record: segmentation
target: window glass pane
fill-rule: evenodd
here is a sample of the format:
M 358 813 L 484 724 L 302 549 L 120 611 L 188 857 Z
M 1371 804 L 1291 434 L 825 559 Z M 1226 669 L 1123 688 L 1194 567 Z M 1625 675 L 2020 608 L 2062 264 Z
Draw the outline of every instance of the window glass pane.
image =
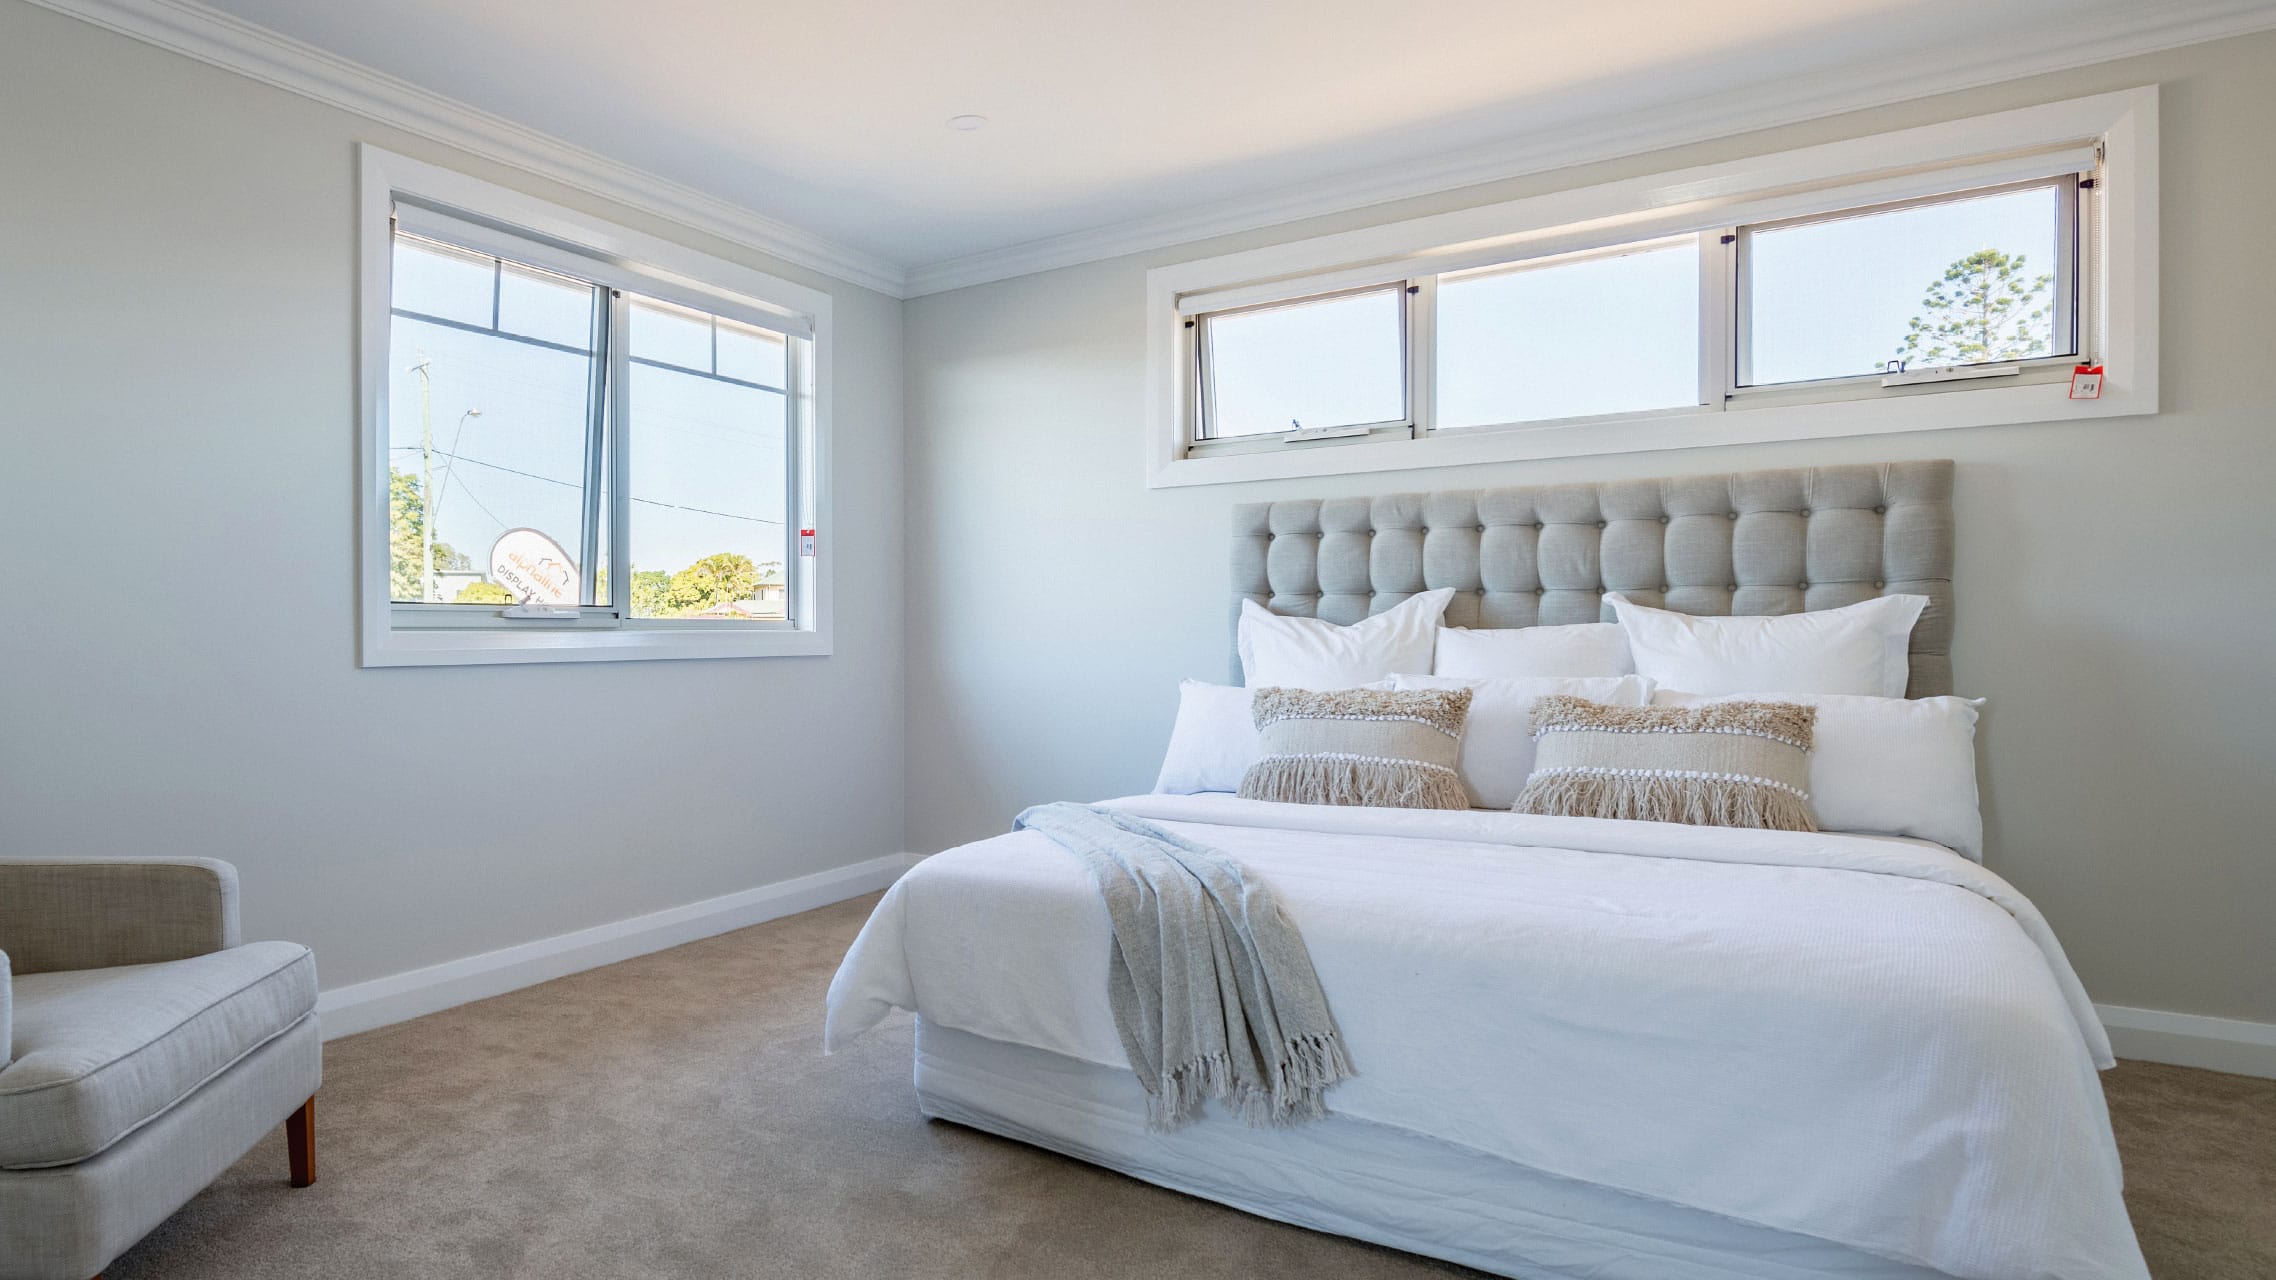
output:
M 403 235 L 395 237 L 392 270 L 392 307 L 484 327 L 491 325 L 495 266 L 492 258 Z
M 507 332 L 590 351 L 596 290 L 592 285 L 509 262 L 504 264 L 499 279 L 499 327 Z
M 717 331 L 718 372 L 724 376 L 777 388 L 785 388 L 786 342 L 780 335 L 719 320 Z
M 636 299 L 633 303 L 633 318 L 630 355 L 634 360 L 656 362 L 707 373 L 713 371 L 711 323 L 708 315 L 646 299 Z
M 1402 324 L 1403 286 L 1274 308 L 1212 316 L 1205 321 L 1213 374 L 1213 413 L 1205 428 L 1211 438 L 1289 431 L 1294 423 L 1308 429 L 1404 420 L 1406 415 Z
M 1750 232 L 1746 248 L 1751 334 L 1749 385 L 1870 374 L 1901 358 L 1914 368 L 1999 362 L 2075 352 L 2055 349 L 2057 307 L 2067 312 L 2072 299 L 2056 295 L 2062 188 L 2051 185 Z
M 757 389 L 707 373 L 636 362 L 631 369 L 628 450 L 630 572 L 633 616 L 650 618 L 781 619 L 787 617 L 785 585 L 787 454 L 785 394 Z M 632 353 L 671 351 L 686 335 L 688 312 L 636 303 L 632 309 Z M 695 326 L 705 337 L 705 365 L 708 361 L 708 323 Z
M 1598 256 L 1516 270 L 1445 278 L 1438 287 L 1436 419 L 1441 428 L 1535 421 L 1686 406 L 1698 403 L 1698 251 L 1696 238 L 1613 256 Z
M 398 315 L 392 322 L 389 442 L 393 600 L 501 605 L 534 594 L 549 603 L 577 603 L 584 509 L 585 446 L 592 358 Z M 515 529 L 536 530 L 553 548 L 521 538 L 559 567 L 542 569 L 542 580 L 499 571 L 492 554 L 502 536 Z

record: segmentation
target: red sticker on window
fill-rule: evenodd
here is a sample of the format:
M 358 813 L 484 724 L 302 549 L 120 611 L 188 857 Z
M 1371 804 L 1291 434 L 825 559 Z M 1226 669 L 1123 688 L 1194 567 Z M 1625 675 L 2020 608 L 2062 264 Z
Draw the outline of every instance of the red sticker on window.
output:
M 2103 366 L 2082 364 L 2075 367 L 2070 383 L 2069 398 L 2073 400 L 2086 400 L 2099 399 L 2102 392 L 2104 372 Z

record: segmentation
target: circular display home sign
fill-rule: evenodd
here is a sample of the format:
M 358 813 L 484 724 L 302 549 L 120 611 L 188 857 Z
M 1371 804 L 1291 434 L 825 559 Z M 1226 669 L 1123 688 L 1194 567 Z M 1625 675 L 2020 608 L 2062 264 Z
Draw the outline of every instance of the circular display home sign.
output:
M 575 606 L 581 577 L 572 558 L 555 540 L 533 528 L 514 528 L 501 535 L 491 548 L 489 579 L 511 591 L 523 603 L 557 606 Z

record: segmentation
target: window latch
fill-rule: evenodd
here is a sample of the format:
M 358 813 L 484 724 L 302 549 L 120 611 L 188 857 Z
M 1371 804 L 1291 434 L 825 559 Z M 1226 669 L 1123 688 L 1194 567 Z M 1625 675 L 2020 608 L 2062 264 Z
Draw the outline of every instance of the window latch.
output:
M 1291 443 L 1299 443 L 1362 436 L 1368 434 L 1370 429 L 1365 426 L 1351 426 L 1325 427 L 1305 429 L 1296 421 L 1292 419 L 1291 424 L 1292 432 L 1284 438 Z
M 2001 377 L 2018 376 L 2022 371 L 2020 364 L 2011 363 L 1963 366 L 1941 366 L 1912 370 L 1904 369 L 1902 361 L 1891 361 L 1897 368 L 1888 370 L 1879 383 L 1884 387 L 1909 386 Z
M 576 606 L 558 606 L 535 602 L 525 601 L 502 610 L 499 616 L 511 619 L 548 619 L 552 620 L 575 619 L 582 613 Z

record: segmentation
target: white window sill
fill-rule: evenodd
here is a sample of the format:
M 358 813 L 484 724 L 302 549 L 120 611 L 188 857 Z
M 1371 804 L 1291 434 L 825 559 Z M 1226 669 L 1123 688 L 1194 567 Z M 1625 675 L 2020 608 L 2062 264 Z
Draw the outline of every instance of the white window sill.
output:
M 678 627 L 598 630 L 549 630 L 383 629 L 366 637 L 361 663 L 363 667 L 468 665 L 737 658 L 829 655 L 832 650 L 828 634 L 815 630 L 727 627 L 712 628 Z
M 1173 459 L 1156 467 L 1148 487 L 1160 488 L 1389 471 L 1643 451 L 2151 414 L 2158 410 L 2155 386 L 2122 384 L 2114 367 L 2100 400 L 2069 400 L 2067 381 L 2002 387 L 1960 385 L 1883 398 L 1716 409 L 1705 408 L 1527 425 L 1442 431 L 1418 438 Z

